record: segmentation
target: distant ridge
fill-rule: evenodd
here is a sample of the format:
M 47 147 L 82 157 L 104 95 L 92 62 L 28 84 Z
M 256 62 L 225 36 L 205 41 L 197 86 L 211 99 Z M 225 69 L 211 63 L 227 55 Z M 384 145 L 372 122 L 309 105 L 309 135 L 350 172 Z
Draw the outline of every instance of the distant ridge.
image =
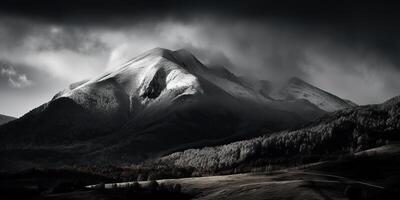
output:
M 15 119 L 17 119 L 13 117 L 0 114 L 0 125 L 4 124 Z
M 328 112 L 332 112 L 338 110 L 351 107 L 356 106 L 356 104 L 348 100 L 342 99 L 330 93 L 320 89 L 296 77 L 292 77 L 286 82 L 284 86 L 278 89 L 278 91 L 271 93 L 271 97 L 277 99 L 282 99 L 286 100 L 295 99 L 303 99 L 307 100 L 322 109 Z

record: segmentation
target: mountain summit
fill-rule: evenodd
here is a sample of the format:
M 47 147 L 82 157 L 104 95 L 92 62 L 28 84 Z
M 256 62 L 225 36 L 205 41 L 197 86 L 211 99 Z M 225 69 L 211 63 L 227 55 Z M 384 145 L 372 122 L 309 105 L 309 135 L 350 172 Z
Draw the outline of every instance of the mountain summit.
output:
M 336 106 L 335 102 L 341 102 L 340 98 L 334 96 L 299 80 L 290 80 L 284 94 L 277 98 L 269 87 L 268 81 L 245 81 L 224 68 L 209 68 L 204 65 L 187 50 L 173 51 L 156 47 L 130 60 L 118 68 L 91 79 L 72 84 L 66 89 L 55 95 L 52 100 L 26 114 L 20 118 L 0 127 L 1 152 L 16 153 L 15 159 L 21 159 L 31 163 L 39 156 L 52 156 L 41 159 L 49 163 L 61 162 L 66 163 L 129 163 L 164 154 L 179 149 L 227 142 L 259 135 L 261 129 L 270 132 L 297 127 L 318 117 L 323 115 L 328 111 L 344 108 L 351 105 Z M 29 156 L 23 153 L 29 148 Z

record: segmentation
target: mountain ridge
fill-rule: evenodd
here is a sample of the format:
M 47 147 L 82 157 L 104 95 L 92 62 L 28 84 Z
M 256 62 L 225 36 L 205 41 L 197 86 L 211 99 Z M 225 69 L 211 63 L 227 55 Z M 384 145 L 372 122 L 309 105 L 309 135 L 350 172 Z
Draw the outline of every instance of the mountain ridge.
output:
M 342 99 L 330 93 L 312 85 L 297 77 L 290 77 L 284 85 L 284 86 L 280 88 L 276 91 L 271 92 L 271 97 L 275 99 L 291 100 L 292 99 L 305 99 L 309 101 L 320 108 L 328 112 L 332 112 L 338 110 L 350 107 L 357 105 L 349 100 Z
M 17 118 L 5 115 L 0 114 L 0 125 L 4 124 L 16 119 Z

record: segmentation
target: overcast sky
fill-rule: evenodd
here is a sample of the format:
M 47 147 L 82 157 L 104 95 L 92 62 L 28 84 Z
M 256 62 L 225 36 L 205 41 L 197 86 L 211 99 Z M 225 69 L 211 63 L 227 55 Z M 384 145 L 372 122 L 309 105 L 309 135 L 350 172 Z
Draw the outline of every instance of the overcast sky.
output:
M 92 77 L 152 48 L 161 47 L 173 50 L 186 48 L 207 65 L 223 65 L 238 75 L 248 76 L 253 78 L 277 81 L 296 76 L 322 89 L 360 104 L 380 103 L 387 99 L 400 94 L 400 25 L 395 7 L 372 4 L 349 4 L 341 3 L 317 5 L 313 2 L 302 4 L 283 3 L 266 5 L 259 2 L 250 0 L 245 3 L 224 1 L 217 4 L 206 1 L 188 3 L 182 0 L 142 3 L 126 3 L 126 1 L 97 1 L 87 0 L 80 3 L 69 1 L 26 1 L 18 0 L 3 3 L 0 7 L 0 113 L 13 116 L 20 116 L 32 109 L 48 101 L 59 91 L 67 87 L 71 83 Z

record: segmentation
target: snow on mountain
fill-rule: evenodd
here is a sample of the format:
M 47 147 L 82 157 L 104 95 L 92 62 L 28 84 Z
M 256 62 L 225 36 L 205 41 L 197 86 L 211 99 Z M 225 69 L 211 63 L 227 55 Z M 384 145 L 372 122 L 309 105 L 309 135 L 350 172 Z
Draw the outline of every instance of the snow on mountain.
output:
M 197 60 L 192 54 L 185 50 L 172 51 L 165 49 L 157 48 L 149 51 L 129 61 L 117 70 L 105 73 L 88 81 L 78 83 L 57 95 L 55 98 L 64 97 L 68 97 L 84 107 L 96 112 L 105 113 L 113 113 L 125 108 L 123 107 L 128 105 L 132 114 L 137 109 L 141 110 L 147 107 L 154 105 L 169 104 L 180 97 L 187 96 L 199 95 L 203 94 L 206 86 L 203 82 L 208 82 L 235 98 L 243 99 L 260 103 L 267 100 L 262 95 L 253 90 L 253 88 L 247 87 L 231 78 L 227 77 L 215 70 L 206 67 Z
M 157 48 L 150 51 L 133 59 L 115 71 L 105 73 L 69 90 L 64 91 L 55 98 L 69 97 L 79 104 L 94 111 L 107 113 L 116 111 L 126 108 L 132 112 L 139 109 L 153 105 L 158 104 L 170 103 L 182 96 L 200 94 L 203 92 L 198 79 L 186 69 L 178 64 L 173 58 L 174 52 L 164 49 Z
M 342 109 L 357 106 L 356 104 L 348 100 L 342 99 L 332 94 L 318 88 L 296 77 L 293 77 L 284 82 L 284 84 L 280 84 L 272 82 L 265 80 L 253 80 L 249 78 L 245 77 L 240 77 L 241 82 L 260 94 L 271 103 L 276 106 L 279 106 L 275 103 L 280 102 L 293 102 L 306 101 L 318 107 L 318 108 L 327 112 L 331 112 Z
M 332 94 L 318 88 L 296 77 L 292 77 L 294 78 L 289 79 L 283 87 L 276 88 L 275 90 L 271 91 L 270 96 L 275 99 L 280 100 L 285 100 L 304 99 L 319 107 L 319 108 L 328 112 L 332 112 L 338 110 L 355 106 L 356 104 L 348 100 L 342 99 Z
M 210 91 L 207 85 L 212 85 L 230 96 L 238 99 L 256 103 L 276 106 L 280 109 L 287 110 L 286 106 L 279 108 L 276 102 L 285 101 L 306 100 L 323 110 L 329 112 L 353 106 L 354 104 L 333 95 L 309 84 L 297 78 L 293 78 L 287 81 L 284 87 L 274 88 L 270 82 L 266 81 L 256 81 L 238 77 L 222 67 L 216 68 L 209 68 L 205 66 L 186 50 L 179 50 L 175 51 L 159 48 L 155 48 L 127 62 L 119 68 L 113 71 L 106 72 L 98 77 L 85 81 L 71 85 L 70 88 L 58 94 L 55 98 L 64 97 L 68 97 L 72 99 L 77 103 L 95 112 L 104 113 L 117 113 L 123 110 L 129 110 L 129 113 L 133 114 L 139 110 L 143 110 L 150 107 L 159 106 L 167 106 L 176 100 L 182 97 L 192 97 L 198 95 L 204 95 Z

